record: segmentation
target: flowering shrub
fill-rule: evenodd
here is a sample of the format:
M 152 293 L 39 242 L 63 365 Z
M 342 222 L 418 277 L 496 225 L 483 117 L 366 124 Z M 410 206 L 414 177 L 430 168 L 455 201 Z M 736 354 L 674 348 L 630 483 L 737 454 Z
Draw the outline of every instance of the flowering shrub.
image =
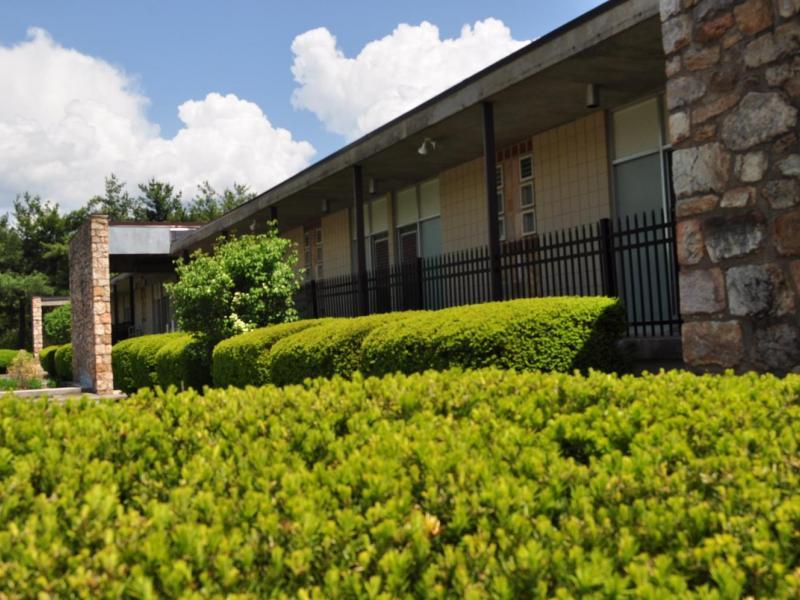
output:
M 210 352 L 214 345 L 227 337 L 273 323 L 280 323 L 296 319 L 294 296 L 299 286 L 299 280 L 294 268 L 297 262 L 297 254 L 290 240 L 280 237 L 271 222 L 266 233 L 259 235 L 244 235 L 222 241 L 215 246 L 213 254 L 208 255 L 198 249 L 188 261 L 179 260 L 176 264 L 178 282 L 167 287 L 175 309 L 175 315 L 180 330 L 193 333 L 205 342 Z
M 797 598 L 800 594 L 800 376 L 697 376 L 678 372 L 637 378 L 591 373 L 588 377 L 485 370 L 352 380 L 316 380 L 304 387 L 212 390 L 204 394 L 143 391 L 126 401 L 52 403 L 0 398 L 0 574 L 7 597 L 297 597 L 301 598 L 492 597 Z

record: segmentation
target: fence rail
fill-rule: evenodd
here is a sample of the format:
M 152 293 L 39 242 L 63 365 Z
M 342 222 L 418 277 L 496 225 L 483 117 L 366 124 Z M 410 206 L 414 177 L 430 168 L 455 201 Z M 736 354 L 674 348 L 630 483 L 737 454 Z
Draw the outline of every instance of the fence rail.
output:
M 657 212 L 614 221 L 605 218 L 599 222 L 501 244 L 500 267 L 503 299 L 572 295 L 620 297 L 626 306 L 630 337 L 658 337 L 679 335 L 681 322 L 678 307 L 674 222 Z M 484 246 L 393 266 L 388 269 L 366 272 L 369 314 L 404 310 L 433 309 L 491 301 L 491 264 L 488 246 Z M 347 276 L 306 282 L 297 294 L 297 306 L 303 318 L 358 315 L 358 275 Z

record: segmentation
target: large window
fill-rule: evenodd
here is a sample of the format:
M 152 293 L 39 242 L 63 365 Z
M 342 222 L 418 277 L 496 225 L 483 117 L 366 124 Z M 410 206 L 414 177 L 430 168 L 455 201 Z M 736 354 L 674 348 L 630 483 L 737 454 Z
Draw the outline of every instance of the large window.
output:
M 388 237 L 389 225 L 389 212 L 388 199 L 386 195 L 364 202 L 364 222 L 367 270 L 388 268 L 389 264 Z M 352 252 L 354 271 L 357 259 L 355 212 L 351 210 Z
M 616 111 L 611 115 L 613 142 L 613 172 L 617 215 L 621 217 L 653 211 L 666 211 L 668 207 L 666 187 L 666 154 L 669 148 L 665 142 L 662 105 L 660 97 L 654 97 Z
M 396 194 L 395 211 L 398 246 L 397 261 L 401 263 L 415 260 L 419 257 L 429 257 L 441 254 L 442 250 L 442 238 L 440 212 L 439 179 L 434 179 L 401 190 Z
M 520 212 L 522 223 L 522 235 L 530 235 L 536 233 L 535 195 L 534 180 L 533 159 L 532 155 L 526 155 L 519 158 L 520 180 Z
M 304 256 L 305 278 L 307 280 L 323 278 L 323 239 L 322 228 L 318 225 L 307 226 L 304 231 Z
M 498 221 L 499 237 L 502 242 L 506 240 L 505 200 L 504 193 L 504 172 L 502 163 L 501 164 L 496 165 L 496 183 L 498 206 Z

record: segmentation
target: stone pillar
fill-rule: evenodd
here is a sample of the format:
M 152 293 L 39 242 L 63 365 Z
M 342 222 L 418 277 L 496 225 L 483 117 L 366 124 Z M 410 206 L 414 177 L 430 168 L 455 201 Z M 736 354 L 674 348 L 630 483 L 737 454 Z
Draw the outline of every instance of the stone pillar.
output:
M 72 313 L 73 373 L 76 382 L 83 388 L 101 394 L 113 392 L 113 378 L 111 362 L 111 311 L 108 236 L 110 219 L 105 215 L 93 215 L 78 230 L 71 241 L 69 251 L 70 275 L 70 290 Z
M 666 98 L 673 154 L 673 181 L 677 199 L 677 233 L 684 357 L 687 364 L 702 371 L 729 368 L 783 373 L 800 368 L 800 149 L 798 145 L 798 110 L 800 102 L 800 0 L 660 0 L 667 80 Z
M 42 306 L 42 299 L 38 296 L 34 296 L 31 301 L 32 311 L 32 330 L 33 352 L 34 356 L 38 359 L 40 353 L 43 347 L 43 329 Z

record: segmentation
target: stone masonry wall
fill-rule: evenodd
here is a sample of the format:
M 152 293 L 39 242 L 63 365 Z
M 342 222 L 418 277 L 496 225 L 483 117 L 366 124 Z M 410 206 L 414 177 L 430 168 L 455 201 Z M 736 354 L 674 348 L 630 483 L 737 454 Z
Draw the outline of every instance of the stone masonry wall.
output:
M 109 221 L 106 215 L 93 215 L 78 230 L 70 243 L 69 255 L 70 271 L 70 290 L 72 313 L 73 377 L 82 388 L 94 391 L 99 394 L 113 392 L 113 378 L 111 362 L 111 309 L 108 241 Z
M 42 297 L 34 296 L 31 301 L 32 311 L 32 330 L 33 352 L 34 356 L 38 359 L 40 353 L 43 347 L 43 327 L 42 304 Z
M 687 364 L 701 370 L 733 369 L 784 372 L 800 370 L 800 160 L 798 116 L 800 105 L 800 0 L 660 0 L 667 78 L 666 97 L 673 154 L 673 181 L 677 198 L 677 232 L 684 357 Z

